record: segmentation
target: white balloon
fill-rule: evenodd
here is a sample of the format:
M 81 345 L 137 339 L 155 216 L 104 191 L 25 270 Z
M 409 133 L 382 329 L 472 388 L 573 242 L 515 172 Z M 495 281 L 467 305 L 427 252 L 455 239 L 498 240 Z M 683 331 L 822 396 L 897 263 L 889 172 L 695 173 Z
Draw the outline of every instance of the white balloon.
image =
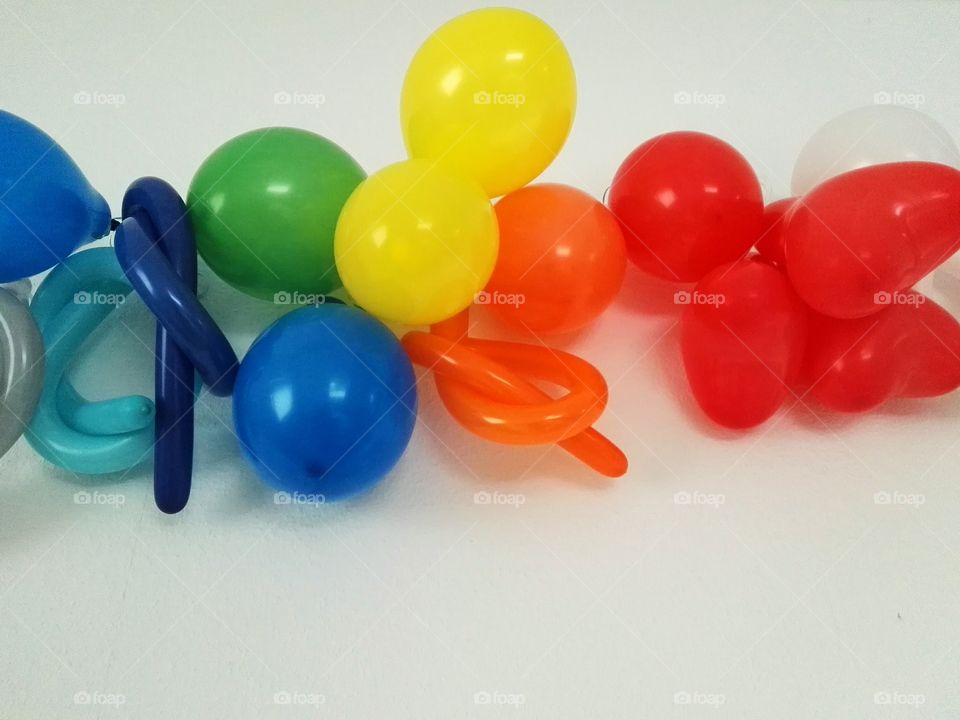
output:
M 849 111 L 828 122 L 815 132 L 802 149 L 795 164 L 792 180 L 793 195 L 802 195 L 829 178 L 852 170 L 877 164 L 904 161 L 922 161 L 935 162 L 960 168 L 960 151 L 952 137 L 940 124 L 924 113 L 907 107 L 895 105 L 872 105 Z

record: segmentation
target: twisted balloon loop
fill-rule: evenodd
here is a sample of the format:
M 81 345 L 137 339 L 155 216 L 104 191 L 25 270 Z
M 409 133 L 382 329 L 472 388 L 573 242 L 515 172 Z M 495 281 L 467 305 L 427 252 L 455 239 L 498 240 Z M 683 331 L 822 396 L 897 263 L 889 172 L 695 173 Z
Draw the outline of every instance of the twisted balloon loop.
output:
M 468 338 L 468 310 L 433 327 L 430 332 L 411 331 L 401 341 L 413 362 L 433 370 L 439 394 L 447 409 L 462 426 L 481 437 L 504 444 L 527 445 L 555 443 L 593 469 L 608 477 L 620 477 L 627 471 L 627 459 L 617 446 L 591 426 L 604 411 L 608 397 L 606 382 L 598 370 L 582 359 L 565 352 L 518 343 Z M 545 382 L 565 388 L 569 392 L 558 398 L 553 398 L 534 384 L 531 380 Z
M 199 375 L 214 395 L 226 396 L 232 393 L 238 367 L 237 357 L 220 329 L 197 299 L 197 259 L 195 241 L 183 200 L 169 184 L 156 178 L 140 178 L 128 188 L 123 201 L 123 221 L 117 229 L 115 240 L 116 255 L 127 279 L 157 319 L 155 378 L 156 401 L 154 491 L 157 505 L 163 512 L 178 513 L 188 502 L 192 478 L 194 431 L 195 373 Z
M 150 399 L 136 394 L 97 402 L 88 402 L 73 386 L 65 375 L 78 356 L 80 348 L 93 331 L 124 301 L 131 290 L 110 248 L 101 247 L 75 253 L 50 273 L 35 292 L 30 309 L 42 334 L 46 354 L 43 387 L 36 411 L 25 435 L 33 448 L 50 462 L 77 474 L 101 474 L 125 470 L 147 459 L 153 447 L 152 426 L 154 406 Z

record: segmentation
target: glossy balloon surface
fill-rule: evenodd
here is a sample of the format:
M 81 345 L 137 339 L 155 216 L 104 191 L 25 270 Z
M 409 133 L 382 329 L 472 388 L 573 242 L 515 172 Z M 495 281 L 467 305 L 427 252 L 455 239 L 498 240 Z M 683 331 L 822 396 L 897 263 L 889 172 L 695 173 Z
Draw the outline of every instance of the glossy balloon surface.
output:
M 750 258 L 716 268 L 706 276 L 689 296 L 689 306 L 685 309 L 681 325 L 681 343 L 684 368 L 696 401 L 712 421 L 729 428 L 743 429 L 758 425 L 773 416 L 790 394 L 790 386 L 799 376 L 807 333 L 807 311 L 782 271 L 760 259 Z
M 435 159 L 451 170 L 478 180 L 490 198 L 510 192 L 530 182 L 548 166 L 563 146 L 572 124 L 576 106 L 576 84 L 572 63 L 561 39 L 544 21 L 524 11 L 506 8 L 487 8 L 466 13 L 442 26 L 429 37 L 415 55 L 405 77 L 401 99 L 401 122 L 409 157 Z
M 417 409 L 415 378 L 410 361 L 390 330 L 363 311 L 337 303 L 295 310 L 277 321 L 261 334 L 242 361 L 234 392 L 234 421 L 241 448 L 266 483 L 281 491 L 322 496 L 321 500 L 337 500 L 365 491 L 382 479 L 403 454 L 413 431 Z
M 496 262 L 498 243 L 497 224 L 492 205 L 476 182 L 450 173 L 430 161 L 416 160 L 397 163 L 377 172 L 361 184 L 345 205 L 337 227 L 335 247 L 337 266 L 345 288 L 362 308 L 385 320 L 414 325 L 429 324 L 447 319 L 469 306 L 487 282 Z
M 739 152 L 718 138 L 695 132 L 673 132 L 653 138 L 640 146 L 629 155 L 616 172 L 607 203 L 622 225 L 630 259 L 644 271 L 664 279 L 681 282 L 695 282 L 717 266 L 740 258 L 753 246 L 761 231 L 763 211 L 761 188 L 753 169 Z
M 333 256 L 334 230 L 343 204 L 365 176 L 364 171 L 344 149 L 319 135 L 293 128 L 266 128 L 239 135 L 215 150 L 198 169 L 190 186 L 187 201 L 199 253 L 214 272 L 237 289 L 257 297 L 289 303 L 294 293 L 325 294 L 340 287 Z
M 619 224 L 607 208 L 586 193 L 565 185 L 543 184 L 522 188 L 502 198 L 495 207 L 500 233 L 500 248 L 494 272 L 478 302 L 488 304 L 499 319 L 513 327 L 541 334 L 570 332 L 586 326 L 600 315 L 611 303 L 622 285 L 626 264 L 625 244 Z
M 789 210 L 795 205 L 797 198 L 786 198 L 771 203 L 765 207 L 761 232 L 755 248 L 760 256 L 782 270 L 786 268 L 786 262 L 784 246 L 784 219 Z
M 816 315 L 812 318 L 809 343 L 803 372 L 811 387 L 810 394 L 824 407 L 843 412 L 862 412 L 870 410 L 895 397 L 931 397 L 948 393 L 960 387 L 960 324 L 940 306 L 919 293 L 909 291 L 897 295 L 885 309 L 872 316 L 847 320 Z
M 238 367 L 238 358 L 223 333 L 197 299 L 198 264 L 195 240 L 184 201 L 171 185 L 157 178 L 148 177 L 137 180 L 127 188 L 122 205 L 123 220 L 114 235 L 115 254 L 128 281 L 157 320 L 155 347 L 155 403 L 156 407 L 154 481 L 154 495 L 157 506 L 162 512 L 175 513 L 185 508 L 191 490 L 194 459 L 194 403 L 197 377 L 201 378 L 213 394 L 222 396 L 231 394 Z
M 20 297 L 16 295 L 17 287 L 0 287 L 0 447 L 0 456 L 4 455 L 23 433 L 33 416 L 42 389 L 44 374 L 44 349 L 41 335 L 31 314 Z M 25 288 L 29 292 L 29 280 Z
M 950 257 L 960 246 L 960 172 L 944 165 L 929 163 L 894 163 L 855 170 L 825 182 L 806 195 L 788 217 L 783 231 L 788 273 L 797 292 L 816 311 L 834 317 L 849 318 L 869 315 L 883 309 L 885 296 L 910 287 Z
M 147 397 L 132 395 L 90 402 L 73 387 L 68 372 L 84 344 L 104 320 L 126 301 L 132 290 L 119 266 L 112 247 L 96 247 L 73 254 L 44 278 L 33 297 L 30 308 L 41 332 L 46 351 L 43 390 L 26 436 L 34 450 L 48 461 L 76 474 L 103 474 L 123 471 L 151 459 L 154 443 L 155 404 Z
M 82 244 L 107 235 L 110 223 L 110 210 L 104 198 L 92 188 L 76 164 L 54 140 L 40 129 L 16 115 L 0 110 L 0 250 L 0 283 L 10 282 L 40 273 L 61 262 Z
M 606 381 L 598 370 L 580 358 L 542 345 L 474 339 L 469 337 L 468 311 L 433 326 L 430 332 L 412 331 L 404 336 L 402 343 L 412 361 L 435 373 L 437 389 L 446 408 L 464 428 L 488 440 L 511 445 L 556 444 L 598 472 L 608 477 L 619 477 L 627 472 L 628 462 L 623 452 L 606 437 L 590 426 L 604 410 L 608 396 Z M 545 383 L 569 391 L 557 398 L 548 394 L 538 386 Z
M 831 120 L 817 130 L 803 147 L 795 163 L 792 182 L 792 191 L 796 196 L 805 194 L 824 181 L 849 171 L 878 164 L 908 161 L 924 161 L 941 163 L 960 169 L 960 151 L 951 135 L 933 118 L 912 108 L 890 104 L 879 104 L 854 109 Z

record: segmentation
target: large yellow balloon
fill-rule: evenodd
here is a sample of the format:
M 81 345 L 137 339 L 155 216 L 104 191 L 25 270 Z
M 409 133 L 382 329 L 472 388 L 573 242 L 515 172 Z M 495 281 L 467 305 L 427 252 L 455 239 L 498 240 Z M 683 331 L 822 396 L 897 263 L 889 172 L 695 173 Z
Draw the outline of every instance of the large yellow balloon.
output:
M 406 145 L 411 158 L 435 158 L 448 168 L 477 179 L 492 199 L 526 185 L 545 169 L 561 149 L 571 128 L 576 106 L 576 83 L 571 60 L 559 36 L 539 18 L 516 9 L 492 8 L 470 12 L 452 20 L 434 32 L 418 50 L 405 76 L 401 102 L 401 122 Z
M 494 210 L 482 189 L 475 181 L 449 173 L 433 161 L 409 160 L 386 167 L 360 184 L 343 207 L 336 229 L 334 247 L 337 269 L 345 288 L 361 307 L 384 320 L 413 325 L 431 324 L 451 317 L 472 304 L 475 294 L 483 289 L 493 270 L 498 253 L 498 228 Z

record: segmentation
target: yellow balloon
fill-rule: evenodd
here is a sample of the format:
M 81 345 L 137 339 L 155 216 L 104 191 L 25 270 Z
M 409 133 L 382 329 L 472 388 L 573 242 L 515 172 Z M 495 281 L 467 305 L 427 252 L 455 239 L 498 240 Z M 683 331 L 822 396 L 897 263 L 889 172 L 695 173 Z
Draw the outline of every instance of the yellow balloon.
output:
M 490 277 L 497 258 L 499 235 L 495 212 L 481 187 L 474 181 L 448 172 L 433 161 L 410 160 L 393 164 L 370 176 L 357 187 L 341 211 L 335 234 L 334 250 L 338 272 L 346 290 L 361 307 L 384 320 L 413 325 L 425 325 L 445 320 L 469 306 Z
M 492 8 L 469 12 L 443 25 L 426 40 L 411 62 L 404 81 L 401 103 L 402 129 L 410 158 L 434 158 L 450 169 L 478 180 L 491 198 L 513 191 L 533 180 L 552 162 L 567 138 L 576 109 L 576 83 L 572 62 L 559 36 L 538 17 L 516 9 Z

